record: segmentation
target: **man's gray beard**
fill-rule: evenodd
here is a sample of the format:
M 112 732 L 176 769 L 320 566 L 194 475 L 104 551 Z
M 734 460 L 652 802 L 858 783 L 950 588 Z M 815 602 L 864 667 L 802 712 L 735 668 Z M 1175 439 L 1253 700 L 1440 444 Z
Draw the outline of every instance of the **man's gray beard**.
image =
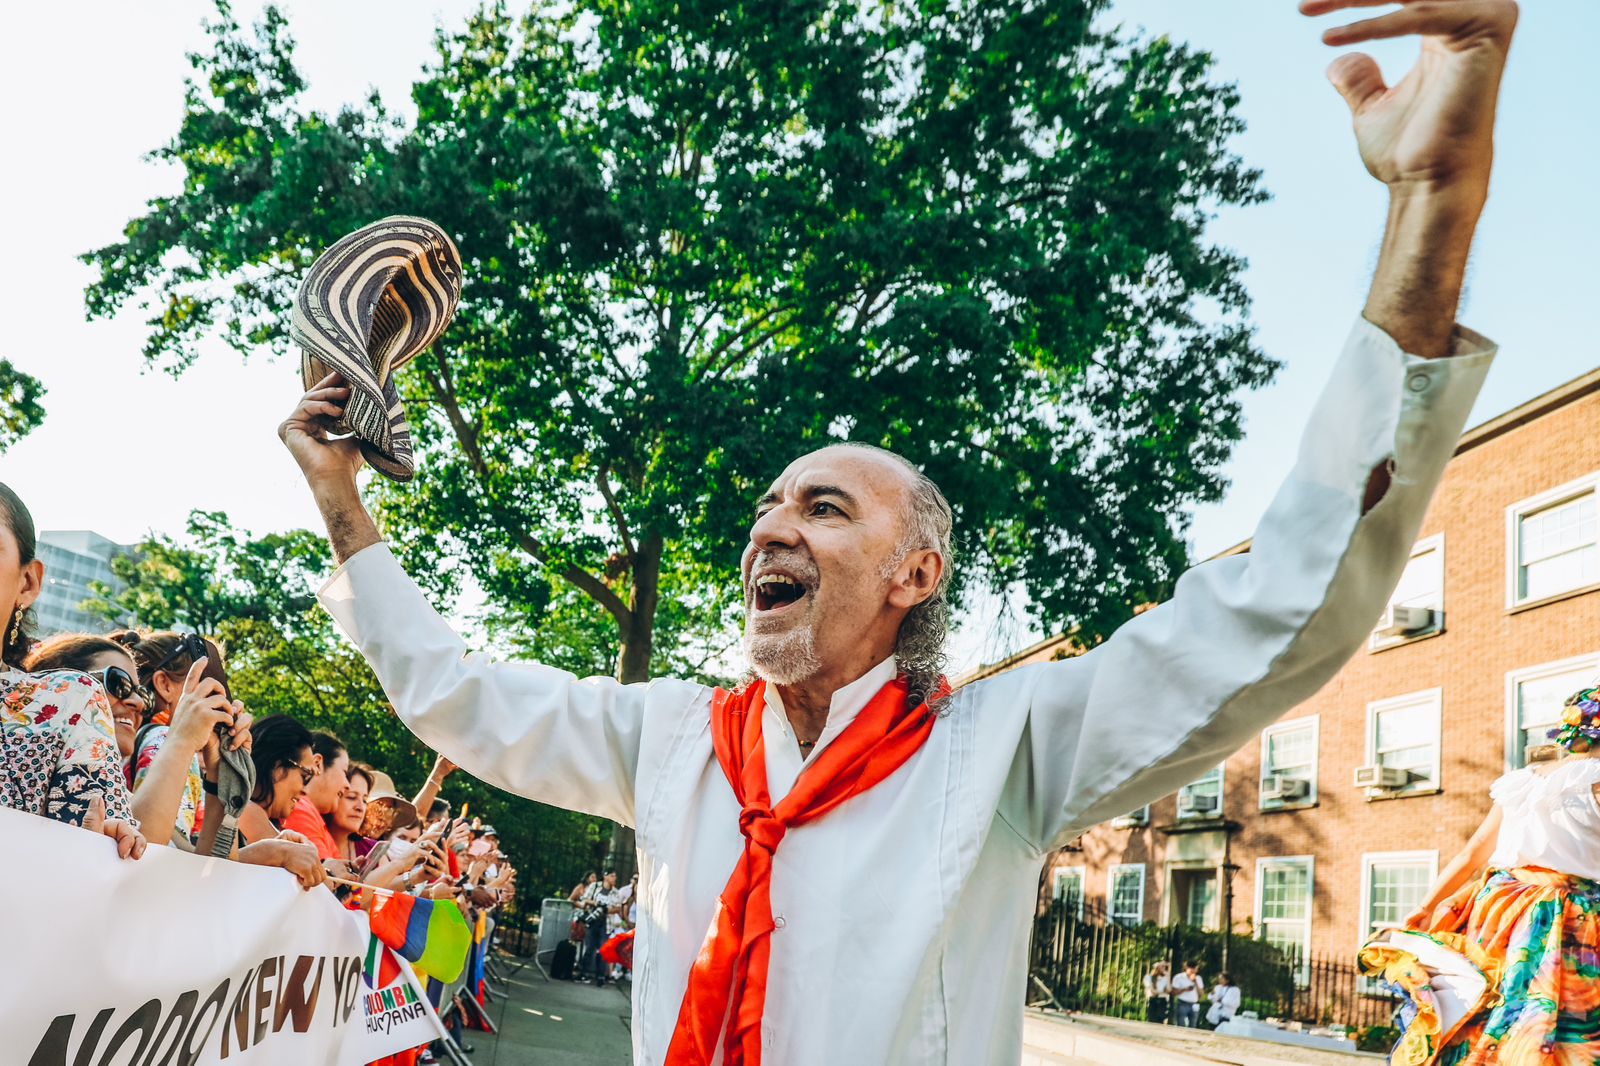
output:
M 809 624 L 778 635 L 752 634 L 747 628 L 743 637 L 743 646 L 752 668 L 759 677 L 773 684 L 790 685 L 804 681 L 816 674 L 821 664 L 816 650 L 813 629 Z

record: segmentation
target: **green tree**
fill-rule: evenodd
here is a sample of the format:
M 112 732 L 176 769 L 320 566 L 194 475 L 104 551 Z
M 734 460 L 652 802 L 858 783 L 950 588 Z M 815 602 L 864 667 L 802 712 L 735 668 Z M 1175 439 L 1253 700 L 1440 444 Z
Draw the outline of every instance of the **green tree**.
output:
M 871 7 L 821 0 L 742 5 L 716 0 L 586 0 L 513 14 L 499 2 L 437 38 L 437 55 L 413 83 L 414 121 L 395 117 L 374 97 L 330 115 L 307 107 L 285 19 L 273 8 L 249 31 L 221 4 L 174 137 L 152 155 L 185 175 L 181 191 L 151 202 L 117 242 L 84 256 L 99 274 L 86 293 L 91 317 L 137 305 L 149 312 L 145 360 L 179 374 L 216 333 L 245 353 L 286 345 L 284 321 L 296 284 L 318 252 L 348 231 L 390 212 L 427 215 L 455 235 L 467 261 L 462 310 L 442 341 L 400 377 L 424 474 L 406 487 L 379 485 L 372 494 L 411 571 L 444 595 L 467 573 L 514 619 L 520 596 L 543 583 L 570 623 L 554 643 L 593 639 L 595 617 L 607 619 L 619 678 L 640 681 L 700 631 L 674 623 L 668 587 L 689 591 L 691 614 L 716 619 L 736 596 L 735 565 L 756 496 L 793 456 L 841 437 L 890 447 L 926 468 L 957 510 L 958 578 L 1026 588 L 1035 622 L 1095 639 L 1165 592 L 1186 561 L 1187 506 L 1220 496 L 1220 465 L 1240 435 L 1239 397 L 1275 370 L 1251 340 L 1240 258 L 1206 239 L 1214 210 L 1260 201 L 1259 177 L 1228 149 L 1241 127 L 1234 88 L 1214 82 L 1208 54 L 1104 25 L 1109 0 L 978 0 Z
M 42 423 L 45 412 L 40 402 L 46 390 L 37 379 L 19 370 L 8 360 L 0 359 L 0 453 L 4 452 Z
M 256 717 L 286 713 L 312 728 L 327 729 L 343 738 L 354 758 L 390 773 L 403 793 L 415 794 L 432 763 L 433 755 L 398 719 L 362 655 L 336 634 L 330 617 L 316 605 L 313 590 L 330 567 L 329 550 L 323 537 L 304 530 L 255 537 L 233 528 L 224 513 L 195 511 L 183 539 L 152 535 L 112 566 L 127 587 L 115 593 L 102 585 L 84 607 L 118 624 L 132 618 L 151 628 L 193 630 L 215 638 L 225 652 L 231 690 Z M 603 854 L 603 820 L 522 801 L 458 773 L 444 789 L 459 811 L 463 801 L 500 831 L 503 847 L 523 872 L 521 891 L 536 900 L 542 894 L 565 894 L 584 871 L 598 864 Z M 596 663 L 571 659 L 573 669 L 593 668 Z

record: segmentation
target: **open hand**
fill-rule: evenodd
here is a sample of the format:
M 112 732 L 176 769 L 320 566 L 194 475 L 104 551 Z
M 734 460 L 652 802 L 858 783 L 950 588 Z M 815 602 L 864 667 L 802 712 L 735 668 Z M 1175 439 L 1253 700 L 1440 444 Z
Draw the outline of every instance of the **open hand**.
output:
M 1336 47 L 1416 35 L 1423 39 L 1419 62 L 1394 86 L 1386 85 L 1377 61 L 1359 52 L 1342 56 L 1329 67 L 1328 76 L 1351 108 L 1361 155 L 1370 173 L 1397 191 L 1433 191 L 1459 185 L 1481 195 L 1486 193 L 1493 153 L 1493 129 L 1499 86 L 1518 17 L 1516 0 L 1301 0 L 1300 12 L 1313 16 L 1354 9 L 1400 5 L 1399 10 L 1327 30 L 1323 42 Z
M 351 486 L 364 461 L 357 440 L 353 437 L 334 439 L 331 435 L 332 426 L 342 414 L 350 392 L 339 375 L 335 373 L 327 376 L 304 394 L 295 409 L 279 427 L 279 436 L 313 487 L 325 482 L 347 483 Z
M 129 822 L 119 818 L 106 818 L 106 806 L 102 796 L 93 796 L 81 827 L 92 832 L 106 836 L 115 841 L 119 858 L 138 860 L 144 854 L 147 844 L 143 834 Z

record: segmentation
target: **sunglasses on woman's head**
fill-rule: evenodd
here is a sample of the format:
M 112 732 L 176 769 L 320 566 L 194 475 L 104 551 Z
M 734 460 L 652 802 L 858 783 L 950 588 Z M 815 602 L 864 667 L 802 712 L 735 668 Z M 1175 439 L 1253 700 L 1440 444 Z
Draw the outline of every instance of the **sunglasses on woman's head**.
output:
M 208 658 L 208 651 L 205 641 L 198 634 L 190 633 L 182 636 L 177 646 L 159 662 L 151 668 L 151 674 L 162 671 L 167 665 L 186 653 L 190 665 L 202 658 Z

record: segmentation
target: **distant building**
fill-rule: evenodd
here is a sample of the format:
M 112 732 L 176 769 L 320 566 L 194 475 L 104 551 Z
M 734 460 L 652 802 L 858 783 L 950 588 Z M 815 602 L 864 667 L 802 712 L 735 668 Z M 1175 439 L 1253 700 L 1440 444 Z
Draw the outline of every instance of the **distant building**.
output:
M 1041 892 L 1069 900 L 1098 899 L 1115 920 L 1222 928 L 1312 952 L 1348 957 L 1373 930 L 1404 920 L 1488 812 L 1490 783 L 1542 745 L 1564 699 L 1600 674 L 1600 370 L 1596 370 L 1465 433 L 1443 477 L 1399 586 L 1366 643 L 1322 691 L 1269 726 L 1211 773 L 1143 809 L 1095 827 L 1049 859 Z M 1059 636 L 979 671 L 974 678 L 1077 653 L 1071 642 Z
M 40 637 L 63 632 L 106 632 L 115 627 L 105 620 L 81 611 L 78 605 L 94 595 L 89 583 L 101 582 L 119 591 L 125 586 L 112 573 L 111 559 L 134 550 L 131 546 L 120 545 L 93 531 L 44 531 L 39 534 L 37 556 L 45 565 L 45 588 L 34 607 Z

